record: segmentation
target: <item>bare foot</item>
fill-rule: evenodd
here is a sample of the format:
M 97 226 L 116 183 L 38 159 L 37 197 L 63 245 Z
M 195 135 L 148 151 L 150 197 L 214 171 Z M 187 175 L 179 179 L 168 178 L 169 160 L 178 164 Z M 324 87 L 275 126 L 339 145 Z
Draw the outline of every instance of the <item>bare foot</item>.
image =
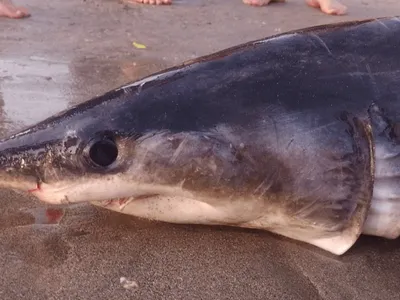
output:
M 167 5 L 172 4 L 172 0 L 124 0 L 124 2 L 129 3 L 138 3 L 142 4 L 159 5 Z
M 0 0 L 0 17 L 16 18 L 14 19 L 20 18 L 29 17 L 30 15 L 25 8 L 21 7 L 18 7 L 14 6 L 10 0 Z
M 309 6 L 313 7 L 318 8 L 323 12 L 327 14 L 334 15 L 342 15 L 346 14 L 347 10 L 347 7 L 339 2 L 335 0 L 306 0 L 306 2 Z
M 243 0 L 244 3 L 249 5 L 256 6 L 263 6 L 267 5 L 271 2 L 285 2 L 285 0 Z

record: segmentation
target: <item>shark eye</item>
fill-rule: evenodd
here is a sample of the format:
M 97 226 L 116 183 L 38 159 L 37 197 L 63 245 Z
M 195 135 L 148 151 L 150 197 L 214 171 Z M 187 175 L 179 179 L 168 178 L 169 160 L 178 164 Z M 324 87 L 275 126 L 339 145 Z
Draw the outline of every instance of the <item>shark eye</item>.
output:
M 98 167 L 102 167 L 104 168 L 109 166 L 115 162 L 118 156 L 118 148 L 115 142 L 107 137 L 102 139 L 97 139 L 92 141 L 88 146 L 87 156 L 91 163 Z

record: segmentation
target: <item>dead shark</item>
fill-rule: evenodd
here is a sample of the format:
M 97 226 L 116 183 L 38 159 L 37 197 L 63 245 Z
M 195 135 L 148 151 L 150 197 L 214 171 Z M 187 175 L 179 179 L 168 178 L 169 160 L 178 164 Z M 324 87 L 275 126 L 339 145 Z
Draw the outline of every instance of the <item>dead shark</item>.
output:
M 138 217 L 174 223 L 236 226 L 270 231 L 323 249 L 338 255 L 345 253 L 362 233 L 396 239 L 400 232 L 400 18 L 393 17 L 320 26 L 293 31 L 247 43 L 187 62 L 118 88 L 62 112 L 5 139 L 0 142 L 0 183 L 2 187 L 30 192 L 42 201 L 54 204 L 89 202 L 102 207 Z

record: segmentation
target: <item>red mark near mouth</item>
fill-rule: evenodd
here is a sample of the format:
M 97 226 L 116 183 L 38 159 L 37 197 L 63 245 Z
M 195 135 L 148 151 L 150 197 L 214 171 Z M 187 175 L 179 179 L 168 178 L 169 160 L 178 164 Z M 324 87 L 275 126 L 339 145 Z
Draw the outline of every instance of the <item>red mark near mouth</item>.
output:
M 47 210 L 46 208 L 45 214 L 47 218 L 47 224 L 56 224 L 60 223 L 61 220 L 64 215 L 64 211 L 61 209 L 52 208 L 48 208 Z
M 37 183 L 37 187 L 34 189 L 32 189 L 28 190 L 28 193 L 32 193 L 38 191 L 40 191 L 40 185 L 41 184 Z

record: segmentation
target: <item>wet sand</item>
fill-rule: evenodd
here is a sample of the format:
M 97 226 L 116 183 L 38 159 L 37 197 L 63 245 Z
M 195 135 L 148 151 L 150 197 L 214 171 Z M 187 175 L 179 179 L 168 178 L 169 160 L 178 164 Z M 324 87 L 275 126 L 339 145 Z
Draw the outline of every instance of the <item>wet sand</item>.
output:
M 335 257 L 317 249 L 264 232 L 215 227 L 174 225 L 146 221 L 86 205 L 78 205 L 65 208 L 65 215 L 59 224 L 40 224 L 45 206 L 34 199 L 8 191 L 0 191 L 0 299 L 9 299 L 241 299 L 398 299 L 400 292 L 400 240 L 391 241 L 370 237 L 362 237 L 352 249 L 342 257 Z M 60 110 L 137 78 L 166 67 L 243 42 L 302 27 L 340 21 L 400 14 L 399 1 L 348 0 L 349 15 L 341 17 L 326 16 L 317 10 L 307 7 L 302 0 L 292 0 L 285 4 L 274 4 L 264 8 L 253 8 L 242 4 L 240 0 L 220 1 L 194 0 L 176 1 L 176 5 L 168 7 L 124 6 L 113 0 L 60 1 L 19 0 L 17 4 L 26 6 L 32 14 L 31 18 L 23 20 L 0 19 L 0 134 L 3 136 L 24 126 L 29 125 Z M 145 44 L 147 49 L 136 49 L 131 42 Z

